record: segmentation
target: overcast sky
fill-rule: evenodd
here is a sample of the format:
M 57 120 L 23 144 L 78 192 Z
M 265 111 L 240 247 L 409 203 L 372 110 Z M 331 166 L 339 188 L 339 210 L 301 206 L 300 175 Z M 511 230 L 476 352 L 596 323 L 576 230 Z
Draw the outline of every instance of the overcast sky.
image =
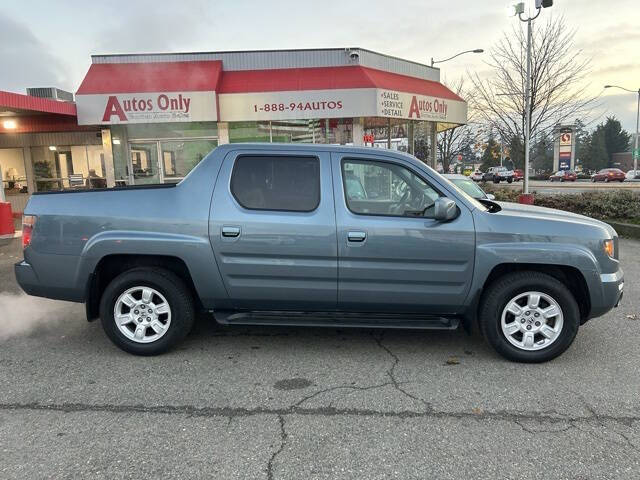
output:
M 56 86 L 75 92 L 90 65 L 90 54 L 334 47 L 357 46 L 427 64 L 431 57 L 441 58 L 469 48 L 488 48 L 518 20 L 506 16 L 507 0 L 408 0 L 396 1 L 325 0 L 321 2 L 273 0 L 184 0 L 173 2 L 150 0 L 112 0 L 105 2 L 89 2 L 85 0 L 19 1 L 0 0 L 0 89 L 24 93 L 27 86 Z M 544 10 L 542 16 L 564 15 L 569 27 L 577 29 L 576 44 L 592 61 L 591 95 L 603 95 L 602 108 L 597 112 L 598 122 L 608 115 L 616 115 L 628 131 L 635 130 L 636 96 L 619 91 L 603 90 L 603 84 L 618 84 L 634 90 L 640 87 L 640 12 L 637 0 L 555 0 L 553 8 Z M 441 66 L 443 78 L 454 80 L 470 71 L 486 72 L 482 54 L 462 56 Z

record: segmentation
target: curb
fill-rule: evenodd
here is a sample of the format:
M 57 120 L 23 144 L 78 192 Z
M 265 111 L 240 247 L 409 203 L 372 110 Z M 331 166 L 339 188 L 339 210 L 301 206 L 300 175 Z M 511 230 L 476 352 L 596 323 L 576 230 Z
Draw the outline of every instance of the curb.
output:
M 0 240 L 11 239 L 18 238 L 22 236 L 22 232 L 21 230 L 19 231 L 15 231 L 15 233 L 11 234 L 0 235 Z
M 620 236 L 628 237 L 636 239 L 640 239 L 640 225 L 618 222 L 610 221 L 606 221 L 606 223 L 612 226 Z

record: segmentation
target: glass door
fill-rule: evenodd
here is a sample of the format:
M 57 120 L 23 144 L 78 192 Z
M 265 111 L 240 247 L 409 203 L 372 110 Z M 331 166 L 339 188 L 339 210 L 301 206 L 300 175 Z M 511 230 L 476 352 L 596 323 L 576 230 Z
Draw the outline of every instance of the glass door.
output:
M 130 177 L 134 185 L 147 184 L 156 184 L 161 183 L 158 166 L 158 142 L 137 142 L 135 143 L 130 143 Z
M 183 139 L 179 140 L 160 141 L 162 156 L 162 166 L 163 182 L 178 182 L 183 178 L 212 150 L 217 146 L 217 140 L 213 139 Z

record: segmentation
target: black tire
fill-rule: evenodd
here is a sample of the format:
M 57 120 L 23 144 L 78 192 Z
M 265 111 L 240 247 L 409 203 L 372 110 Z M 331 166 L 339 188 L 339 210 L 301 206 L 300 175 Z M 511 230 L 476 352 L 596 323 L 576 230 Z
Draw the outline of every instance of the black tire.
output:
M 508 178 L 507 181 L 510 185 L 513 181 L 513 180 L 512 178 Z
M 479 323 L 480 329 L 488 342 L 500 355 L 512 361 L 527 363 L 536 363 L 545 362 L 553 359 L 567 350 L 575 338 L 580 324 L 580 313 L 578 305 L 570 290 L 561 282 L 552 276 L 534 271 L 522 271 L 507 274 L 493 282 L 485 291 L 481 301 L 479 313 Z M 563 326 L 558 338 L 552 343 L 548 347 L 533 351 L 524 350 L 513 345 L 507 340 L 500 325 L 502 313 L 508 302 L 519 294 L 529 291 L 536 291 L 549 295 L 559 304 L 563 315 Z
M 129 270 L 121 274 L 111 281 L 102 294 L 100 305 L 100 317 L 103 328 L 108 337 L 121 349 L 132 354 L 148 356 L 164 353 L 182 340 L 190 331 L 193 325 L 195 316 L 194 309 L 194 301 L 191 293 L 182 280 L 170 271 L 157 267 L 142 267 Z M 119 296 L 127 290 L 137 286 L 147 286 L 153 288 L 164 296 L 171 309 L 171 321 L 165 334 L 158 339 L 150 343 L 139 343 L 126 337 L 118 328 L 114 320 L 114 307 Z
M 500 183 L 500 178 L 494 176 L 493 181 L 493 183 L 498 184 Z

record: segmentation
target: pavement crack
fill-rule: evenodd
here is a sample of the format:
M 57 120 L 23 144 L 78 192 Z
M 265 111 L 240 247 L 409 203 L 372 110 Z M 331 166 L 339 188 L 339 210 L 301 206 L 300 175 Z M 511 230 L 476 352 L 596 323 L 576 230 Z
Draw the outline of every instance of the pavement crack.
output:
M 412 394 L 406 391 L 397 380 L 395 376 L 395 369 L 400 362 L 399 357 L 388 347 L 382 343 L 382 334 L 378 337 L 373 337 L 379 347 L 387 353 L 392 358 L 393 362 L 391 366 L 387 371 L 387 374 L 391 381 L 391 383 L 396 390 L 405 396 L 415 401 L 422 403 L 428 411 L 432 410 L 431 405 L 423 399 Z
M 280 414 L 276 417 L 278 418 L 280 433 L 280 445 L 278 449 L 273 453 L 269 460 L 267 467 L 267 480 L 274 480 L 273 471 L 273 467 L 277 456 L 282 452 L 286 445 L 287 439 L 287 435 L 285 427 L 285 420 L 283 415 Z
M 427 411 L 406 410 L 390 411 L 367 409 L 324 407 L 304 408 L 293 406 L 279 408 L 259 407 L 252 408 L 238 407 L 200 407 L 189 405 L 161 405 L 153 406 L 138 404 L 123 404 L 119 405 L 109 404 L 61 403 L 46 404 L 35 403 L 10 403 L 0 404 L 0 411 L 36 411 L 69 413 L 102 412 L 120 414 L 143 413 L 169 415 L 182 415 L 194 417 L 207 417 L 236 418 L 269 415 L 283 416 L 290 415 L 302 415 L 331 417 L 336 416 L 387 417 L 406 419 L 416 418 L 471 419 L 479 421 L 544 422 L 555 424 L 569 422 L 573 424 L 594 422 L 593 416 L 566 416 L 550 415 L 543 412 L 526 413 L 517 413 L 506 411 L 484 412 L 480 414 L 469 411 L 448 412 L 431 409 Z M 636 422 L 640 422 L 640 411 L 637 415 L 618 416 L 608 415 L 599 415 L 599 419 L 604 422 L 617 422 L 631 427 Z
M 327 388 L 319 390 L 309 395 L 304 397 L 292 406 L 294 407 L 300 407 L 304 403 L 312 399 L 325 393 L 341 390 L 366 391 L 384 387 L 385 386 L 391 385 L 391 382 L 386 382 L 384 383 L 362 387 L 351 385 L 341 385 Z
M 558 429 L 532 429 L 527 426 L 521 420 L 515 419 L 512 421 L 524 431 L 530 434 L 534 435 L 547 433 L 551 434 L 556 433 L 561 433 L 570 430 L 575 427 L 570 421 L 566 424 L 568 425 L 564 428 Z

